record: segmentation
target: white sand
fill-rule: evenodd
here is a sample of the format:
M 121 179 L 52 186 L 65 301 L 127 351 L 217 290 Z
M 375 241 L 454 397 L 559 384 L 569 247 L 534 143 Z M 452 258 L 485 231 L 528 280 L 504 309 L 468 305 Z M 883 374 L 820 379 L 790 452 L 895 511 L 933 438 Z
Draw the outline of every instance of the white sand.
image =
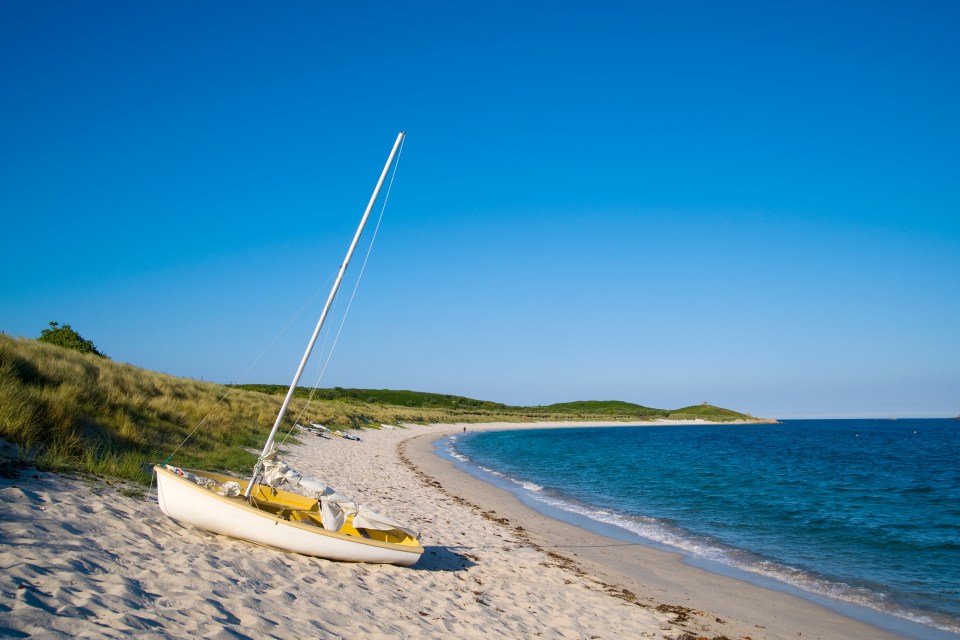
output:
M 363 443 L 301 435 L 301 446 L 288 447 L 287 462 L 309 475 L 325 480 L 342 492 L 421 531 L 426 552 L 417 566 L 405 567 L 338 563 L 274 551 L 182 526 L 159 512 L 154 495 L 130 498 L 101 481 L 31 473 L 0 484 L 0 637 L 81 637 L 328 638 L 447 637 L 644 638 L 715 637 L 744 638 L 882 638 L 893 637 L 795 598 L 689 568 L 670 555 L 634 547 L 617 551 L 629 556 L 606 557 L 609 540 L 583 532 L 582 545 L 556 544 L 549 532 L 571 541 L 565 529 L 456 470 L 429 452 L 430 436 L 463 429 L 459 426 L 435 426 L 363 432 Z M 636 563 L 640 550 L 658 569 L 646 577 L 609 566 L 626 558 Z M 698 610 L 679 619 L 677 605 Z

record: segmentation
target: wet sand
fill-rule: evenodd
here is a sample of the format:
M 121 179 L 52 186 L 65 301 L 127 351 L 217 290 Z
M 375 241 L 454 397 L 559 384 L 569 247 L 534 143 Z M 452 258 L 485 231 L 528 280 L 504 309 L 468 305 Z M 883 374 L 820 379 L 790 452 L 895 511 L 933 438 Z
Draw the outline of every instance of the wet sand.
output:
M 764 638 L 822 638 L 873 639 L 902 637 L 840 614 L 797 596 L 761 587 L 747 581 L 707 571 L 684 563 L 681 556 L 648 546 L 606 537 L 544 515 L 520 502 L 515 495 L 456 468 L 455 464 L 434 454 L 434 444 L 439 434 L 413 438 L 401 444 L 401 455 L 408 463 L 434 482 L 434 487 L 470 505 L 482 517 L 492 517 L 526 543 L 548 554 L 555 563 L 596 583 L 598 588 L 656 610 L 684 612 L 676 616 L 685 620 L 682 627 L 694 635 Z M 570 424 L 503 425 L 470 425 L 469 430 L 578 426 Z M 462 433 L 463 426 L 450 426 L 445 434 Z

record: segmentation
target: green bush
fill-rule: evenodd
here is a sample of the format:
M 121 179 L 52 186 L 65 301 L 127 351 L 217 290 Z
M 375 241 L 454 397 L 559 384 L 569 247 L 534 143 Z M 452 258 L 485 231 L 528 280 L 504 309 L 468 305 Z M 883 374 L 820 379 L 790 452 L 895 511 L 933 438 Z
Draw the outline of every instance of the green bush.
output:
M 78 351 L 82 353 L 91 353 L 106 358 L 107 356 L 98 350 L 92 341 L 85 339 L 68 324 L 60 326 L 58 322 L 50 321 L 50 328 L 42 330 L 38 340 L 43 342 Z

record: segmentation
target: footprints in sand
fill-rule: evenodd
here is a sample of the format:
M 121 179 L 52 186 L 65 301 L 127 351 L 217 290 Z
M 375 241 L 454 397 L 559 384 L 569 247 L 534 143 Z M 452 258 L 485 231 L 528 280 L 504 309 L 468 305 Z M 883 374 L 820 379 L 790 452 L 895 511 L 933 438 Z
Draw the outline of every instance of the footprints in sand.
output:
M 93 492 L 85 481 L 43 474 L 37 479 L 1 480 L 0 561 L 0 636 L 11 637 L 38 635 L 54 638 L 139 636 L 225 638 L 446 638 L 450 637 L 577 638 L 675 637 L 669 629 L 673 612 L 657 612 L 614 597 L 529 542 L 522 527 L 446 493 L 440 484 L 405 464 L 396 447 L 406 438 L 438 427 L 371 431 L 362 442 L 312 439 L 288 450 L 288 463 L 371 507 L 423 532 L 424 556 L 416 566 L 404 567 L 337 563 L 278 552 L 184 527 L 162 515 L 152 497 L 132 498 L 102 484 Z

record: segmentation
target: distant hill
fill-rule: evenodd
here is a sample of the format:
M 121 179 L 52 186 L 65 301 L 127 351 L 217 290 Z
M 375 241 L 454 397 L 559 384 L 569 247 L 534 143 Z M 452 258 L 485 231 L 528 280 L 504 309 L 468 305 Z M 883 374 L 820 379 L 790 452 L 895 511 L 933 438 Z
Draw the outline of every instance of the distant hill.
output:
M 673 419 L 677 420 L 694 419 L 722 422 L 742 420 L 755 420 L 752 416 L 705 403 L 672 410 L 652 408 L 619 400 L 595 401 L 578 401 L 541 406 L 515 406 L 454 395 L 404 390 L 298 387 L 294 397 L 303 398 L 312 397 L 319 400 L 334 401 L 355 401 L 370 404 L 411 408 L 443 409 L 457 411 L 482 411 L 501 415 L 497 420 L 505 416 L 526 418 L 602 420 Z M 246 390 L 278 395 L 286 394 L 288 387 L 281 385 L 250 384 L 238 386 Z

